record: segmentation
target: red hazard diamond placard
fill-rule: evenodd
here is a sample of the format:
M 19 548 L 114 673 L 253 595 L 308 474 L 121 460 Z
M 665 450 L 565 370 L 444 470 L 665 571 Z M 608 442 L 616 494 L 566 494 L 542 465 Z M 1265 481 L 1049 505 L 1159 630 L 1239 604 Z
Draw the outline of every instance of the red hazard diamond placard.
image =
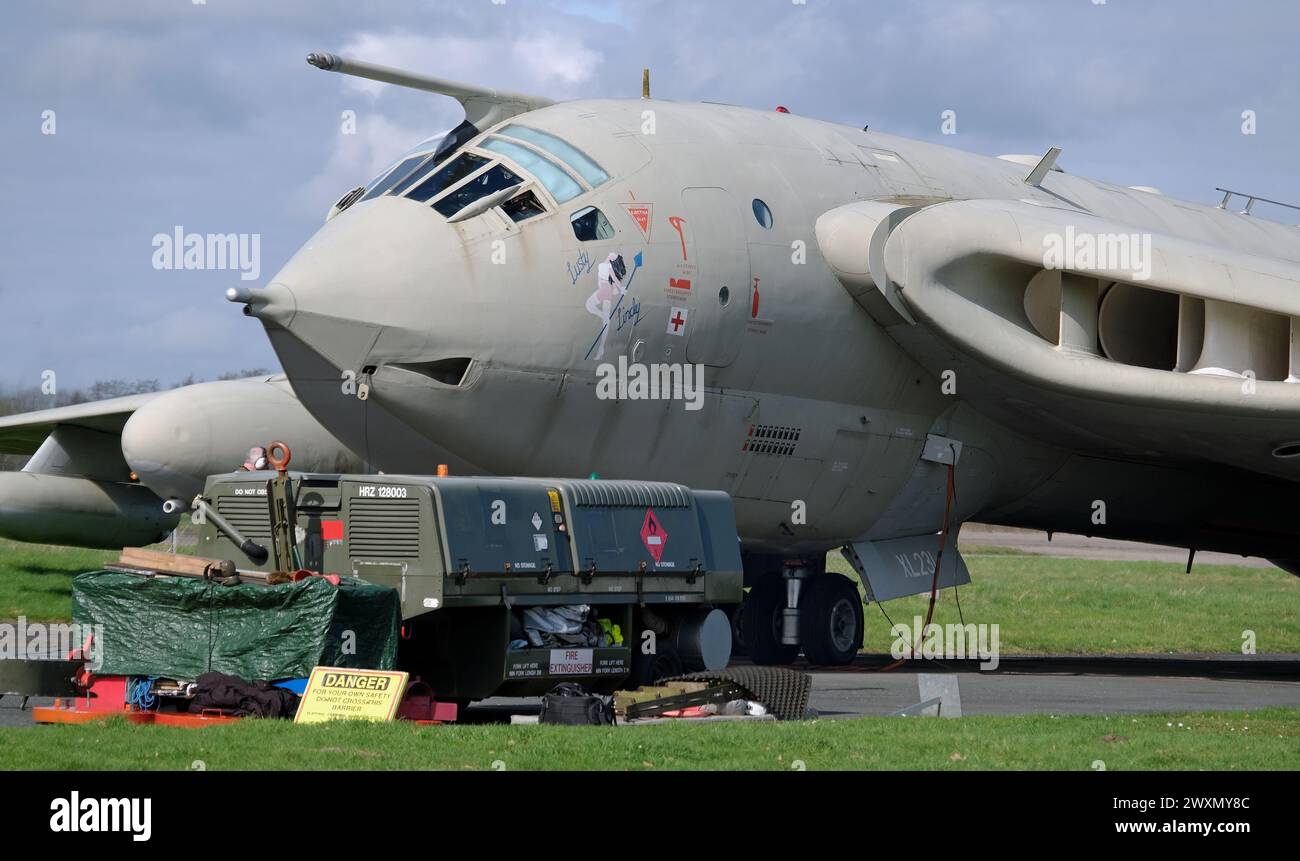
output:
M 640 535 L 644 545 L 656 563 L 660 562 L 668 536 L 652 509 L 647 509 L 641 530 Z

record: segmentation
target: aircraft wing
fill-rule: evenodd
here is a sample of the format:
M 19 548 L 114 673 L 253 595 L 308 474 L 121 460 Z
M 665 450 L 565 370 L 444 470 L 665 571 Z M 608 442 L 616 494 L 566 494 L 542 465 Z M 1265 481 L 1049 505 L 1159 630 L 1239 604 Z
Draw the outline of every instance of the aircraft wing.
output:
M 1015 200 L 965 200 L 912 207 L 866 200 L 829 211 L 817 223 L 817 237 L 825 258 L 847 290 L 916 359 L 960 397 L 1016 432 L 1095 455 L 1162 461 L 1204 461 L 1300 480 L 1300 385 L 1286 379 L 1300 379 L 1300 347 L 1291 347 L 1300 317 L 1300 265 L 1281 259 L 1241 253 L 1229 247 L 1162 234 L 1070 209 L 1039 206 Z M 1048 254 L 1059 242 L 1087 234 L 1150 243 L 1140 267 L 1133 264 L 1141 250 L 1115 265 L 1121 255 Z
M 33 454 L 57 426 L 71 426 L 119 435 L 125 423 L 138 408 L 158 396 L 161 392 L 151 392 L 0 417 L 0 454 Z

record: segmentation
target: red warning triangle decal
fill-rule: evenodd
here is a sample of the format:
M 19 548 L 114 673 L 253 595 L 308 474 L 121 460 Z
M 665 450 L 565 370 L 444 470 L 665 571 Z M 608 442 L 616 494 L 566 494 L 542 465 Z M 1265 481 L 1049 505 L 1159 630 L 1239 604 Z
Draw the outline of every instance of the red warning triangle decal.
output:
M 625 203 L 624 205 L 629 215 L 644 235 L 649 242 L 653 218 L 653 205 L 648 203 Z

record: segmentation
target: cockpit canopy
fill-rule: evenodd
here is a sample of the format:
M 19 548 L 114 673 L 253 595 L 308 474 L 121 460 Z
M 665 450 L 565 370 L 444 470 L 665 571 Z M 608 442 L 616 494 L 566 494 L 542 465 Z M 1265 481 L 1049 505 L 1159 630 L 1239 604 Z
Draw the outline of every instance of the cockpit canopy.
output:
M 355 202 L 386 196 L 401 197 L 428 204 L 449 220 L 458 220 L 498 206 L 515 222 L 521 222 L 549 212 L 551 207 L 569 201 L 609 181 L 610 175 L 581 150 L 552 134 L 511 122 L 469 148 L 464 145 L 477 134 L 472 125 L 464 124 L 446 135 L 433 137 L 414 148 L 362 189 L 349 194 L 335 206 L 335 213 Z

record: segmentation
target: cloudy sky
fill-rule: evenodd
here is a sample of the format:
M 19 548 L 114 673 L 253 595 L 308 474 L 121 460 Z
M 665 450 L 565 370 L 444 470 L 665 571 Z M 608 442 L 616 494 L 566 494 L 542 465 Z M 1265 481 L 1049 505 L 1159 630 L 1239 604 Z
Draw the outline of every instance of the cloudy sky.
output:
M 441 76 L 558 98 L 639 96 L 641 68 L 652 68 L 655 97 L 773 107 L 991 154 L 1063 148 L 1066 169 L 1118 183 L 1152 185 L 1190 201 L 1217 202 L 1216 185 L 1300 203 L 1297 143 L 1300 139 L 1300 5 L 1291 0 L 659 0 L 112 0 L 8 0 L 0 14 L 4 69 L 0 77 L 0 204 L 0 387 L 38 385 L 43 369 L 55 370 L 63 387 L 116 377 L 159 377 L 163 382 L 276 363 L 259 328 L 221 298 L 239 272 L 155 270 L 153 236 L 173 232 L 261 234 L 261 271 L 255 284 L 264 283 L 318 227 L 335 198 L 365 181 L 411 145 L 460 121 L 460 105 L 449 99 L 323 73 L 304 63 L 307 52 L 325 50 Z M 943 111 L 957 112 L 957 135 L 941 134 Z M 1257 134 L 1242 134 L 1242 112 L 1255 111 Z M 356 112 L 356 134 L 342 134 L 344 111 Z

